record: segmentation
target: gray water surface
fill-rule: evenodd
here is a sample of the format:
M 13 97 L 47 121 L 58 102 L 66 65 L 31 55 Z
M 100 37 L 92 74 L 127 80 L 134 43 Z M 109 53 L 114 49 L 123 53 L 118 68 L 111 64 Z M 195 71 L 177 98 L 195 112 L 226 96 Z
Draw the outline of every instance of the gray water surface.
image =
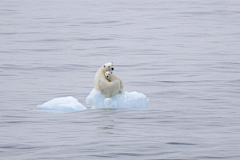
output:
M 225 1 L 215 0 L 197 2 L 189 0 L 135 1 L 111 1 L 104 0 L 96 1 L 78 0 L 62 1 L 22 1 L 11 0 L 0 2 L 0 150 L 0 158 L 6 160 L 18 159 L 29 160 L 52 159 L 64 160 L 89 159 L 122 159 L 126 160 L 139 159 L 153 160 L 162 159 L 236 159 L 240 159 L 240 64 L 240 13 L 239 8 L 240 2 L 236 0 Z M 94 76 L 101 65 L 111 61 L 115 62 L 115 74 L 122 78 L 125 86 L 125 91 L 136 91 L 145 94 L 149 99 L 149 109 L 94 110 L 85 103 L 85 99 L 92 89 Z M 38 112 L 34 111 L 36 106 L 54 98 L 64 96 L 73 96 L 89 110 L 65 114 Z

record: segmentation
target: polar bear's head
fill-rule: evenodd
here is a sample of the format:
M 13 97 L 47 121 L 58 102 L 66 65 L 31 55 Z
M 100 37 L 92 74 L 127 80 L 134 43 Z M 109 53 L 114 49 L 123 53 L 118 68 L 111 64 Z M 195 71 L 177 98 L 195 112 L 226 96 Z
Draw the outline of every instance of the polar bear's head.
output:
M 102 67 L 107 71 L 113 71 L 114 69 L 113 62 L 108 62 L 110 63 L 105 63 Z
M 110 78 L 113 72 L 111 71 L 107 71 L 105 74 L 106 78 Z

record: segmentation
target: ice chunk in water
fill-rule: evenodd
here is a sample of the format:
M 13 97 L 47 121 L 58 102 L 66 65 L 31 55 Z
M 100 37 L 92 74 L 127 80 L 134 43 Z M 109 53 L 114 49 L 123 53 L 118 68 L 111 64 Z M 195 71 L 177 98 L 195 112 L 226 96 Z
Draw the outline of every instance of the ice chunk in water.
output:
M 61 113 L 74 112 L 83 110 L 88 109 L 80 103 L 79 104 L 78 100 L 73 97 L 69 96 L 67 97 L 65 97 L 55 98 L 41 105 L 38 105 L 36 109 L 36 110 L 50 112 Z
M 109 98 L 107 98 L 99 91 L 95 89 L 93 89 L 87 97 L 86 99 L 86 103 L 88 104 L 92 104 L 92 108 L 94 109 L 99 108 L 148 108 L 148 104 L 149 100 L 148 99 L 144 94 L 136 92 L 125 92 L 125 94 L 118 94 L 113 97 Z

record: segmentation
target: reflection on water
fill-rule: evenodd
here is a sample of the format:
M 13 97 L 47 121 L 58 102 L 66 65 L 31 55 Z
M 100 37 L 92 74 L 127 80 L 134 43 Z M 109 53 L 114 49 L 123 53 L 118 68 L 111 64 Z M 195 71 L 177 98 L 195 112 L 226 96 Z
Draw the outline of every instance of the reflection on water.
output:
M 117 114 L 115 109 L 99 109 L 103 112 L 99 112 L 99 116 L 98 116 L 101 120 L 100 124 L 99 122 L 99 127 L 97 127 L 97 129 L 99 133 L 108 134 L 114 134 L 114 123 L 115 125 L 114 119 L 114 115 Z

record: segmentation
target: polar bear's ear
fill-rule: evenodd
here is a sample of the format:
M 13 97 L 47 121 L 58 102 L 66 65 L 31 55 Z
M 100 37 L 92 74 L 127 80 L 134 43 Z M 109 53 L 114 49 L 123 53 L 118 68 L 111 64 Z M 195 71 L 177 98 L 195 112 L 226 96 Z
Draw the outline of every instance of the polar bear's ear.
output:
M 111 62 L 112 64 L 114 63 L 112 62 Z

